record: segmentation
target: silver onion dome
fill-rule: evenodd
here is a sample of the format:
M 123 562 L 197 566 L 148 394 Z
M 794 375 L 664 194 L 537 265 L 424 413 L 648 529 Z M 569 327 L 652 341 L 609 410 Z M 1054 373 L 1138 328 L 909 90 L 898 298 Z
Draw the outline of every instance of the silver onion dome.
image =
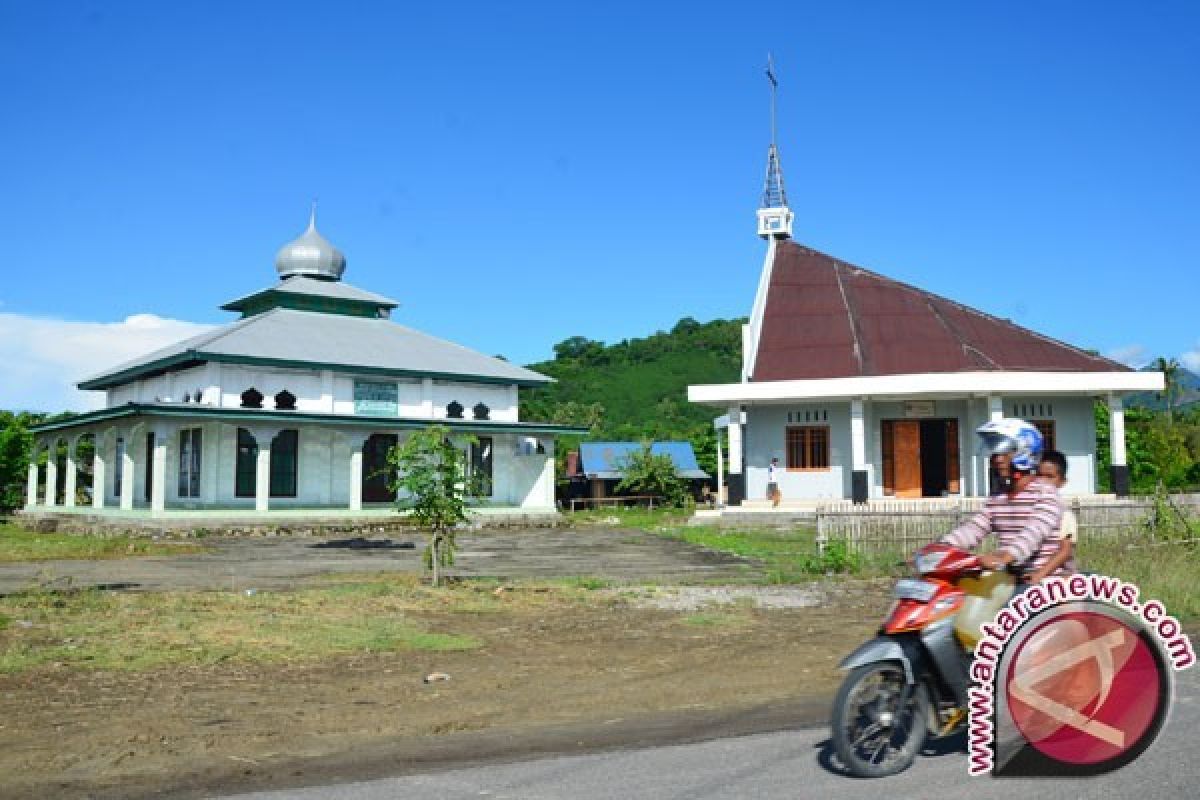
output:
M 315 203 L 308 227 L 302 235 L 282 247 L 277 254 L 275 264 L 280 278 L 285 279 L 294 276 L 305 276 L 329 280 L 340 280 L 345 269 L 346 261 L 344 254 L 318 232 L 315 225 Z

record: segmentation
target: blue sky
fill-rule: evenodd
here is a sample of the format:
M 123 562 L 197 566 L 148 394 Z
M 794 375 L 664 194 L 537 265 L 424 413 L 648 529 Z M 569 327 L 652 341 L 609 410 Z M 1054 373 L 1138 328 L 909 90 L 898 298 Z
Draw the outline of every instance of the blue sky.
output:
M 611 342 L 668 328 L 683 315 L 703 320 L 748 314 L 765 247 L 753 232 L 768 135 L 765 55 L 772 50 L 780 77 L 780 149 L 800 242 L 1077 344 L 1136 361 L 1163 354 L 1200 368 L 1197 277 L 1200 248 L 1200 5 L 1188 2 L 846 3 L 521 3 L 5 2 L 0 3 L 0 246 L 8 262 L 0 289 L 0 358 L 11 368 L 0 406 L 78 403 L 53 387 L 106 366 L 119 354 L 231 319 L 217 305 L 274 281 L 274 251 L 303 230 L 311 198 L 319 198 L 319 228 L 348 255 L 347 281 L 400 300 L 399 322 L 522 363 L 548 358 L 554 343 L 575 334 Z

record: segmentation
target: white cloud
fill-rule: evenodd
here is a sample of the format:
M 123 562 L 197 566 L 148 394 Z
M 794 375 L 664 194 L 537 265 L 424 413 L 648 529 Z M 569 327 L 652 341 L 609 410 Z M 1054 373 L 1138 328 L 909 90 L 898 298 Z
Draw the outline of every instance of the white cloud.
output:
M 103 407 L 104 392 L 77 390 L 74 383 L 108 368 L 181 340 L 210 330 L 213 326 L 160 317 L 152 314 L 135 314 L 120 322 L 93 322 L 34 317 L 11 313 L 0 313 L 0 408 L 12 410 L 24 409 L 41 411 L 88 410 Z
M 1104 355 L 1108 358 L 1134 368 L 1140 368 L 1150 361 L 1149 353 L 1143 345 L 1137 344 L 1131 344 L 1108 350 Z
M 1181 354 L 1179 360 L 1189 371 L 1200 374 L 1200 342 L 1194 349 Z

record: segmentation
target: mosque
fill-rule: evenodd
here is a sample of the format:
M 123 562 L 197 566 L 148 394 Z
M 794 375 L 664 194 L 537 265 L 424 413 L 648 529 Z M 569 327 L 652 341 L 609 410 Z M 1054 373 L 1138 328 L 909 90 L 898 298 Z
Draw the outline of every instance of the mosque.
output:
M 546 513 L 554 510 L 554 436 L 582 429 L 520 420 L 518 388 L 546 384 L 546 376 L 401 325 L 390 319 L 397 302 L 343 281 L 347 258 L 316 230 L 315 207 L 306 231 L 276 254 L 277 283 L 225 303 L 221 309 L 239 314 L 237 320 L 80 381 L 79 388 L 106 392 L 104 408 L 34 428 L 36 451 L 28 472 L 26 511 L 157 517 L 204 512 L 229 512 L 262 517 L 284 513 L 358 513 L 391 506 L 395 499 L 387 467 L 387 453 L 413 430 L 444 424 L 461 444 L 473 485 L 482 487 L 484 508 Z

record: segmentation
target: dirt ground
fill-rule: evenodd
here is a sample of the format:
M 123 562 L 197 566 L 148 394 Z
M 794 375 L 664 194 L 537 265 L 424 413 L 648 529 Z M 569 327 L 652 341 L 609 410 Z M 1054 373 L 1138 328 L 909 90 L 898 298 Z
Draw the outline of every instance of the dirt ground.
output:
M 136 674 L 46 669 L 0 679 L 0 797 L 198 797 L 228 790 L 295 785 L 420 770 L 467 761 L 700 738 L 801 725 L 824 720 L 837 679 L 836 661 L 872 633 L 887 602 L 881 587 L 864 585 L 833 592 L 817 607 L 757 609 L 742 605 L 697 611 L 643 608 L 620 589 L 595 592 L 597 601 L 483 614 L 425 614 L 418 620 L 429 629 L 478 637 L 485 646 L 471 652 L 379 654 L 306 664 L 175 669 Z M 450 679 L 424 682 L 435 671 Z
M 518 595 L 548 576 L 591 575 L 612 582 L 611 588 L 576 591 L 572 600 L 527 598 L 476 614 L 433 607 L 410 615 L 420 629 L 478 639 L 481 648 L 452 652 L 409 651 L 267 665 L 242 663 L 136 672 L 79 670 L 56 664 L 0 678 L 0 798 L 208 797 L 231 791 L 333 782 L 547 754 L 685 741 L 824 723 L 838 679 L 837 661 L 873 633 L 888 602 L 886 585 L 824 583 L 782 590 L 744 585 L 758 574 L 752 562 L 631 530 L 600 530 L 466 535 L 461 538 L 457 570 L 462 576 L 510 580 L 505 591 Z M 210 553 L 175 557 L 2 566 L 0 591 L 17 591 L 37 585 L 109 586 L 135 591 L 170 589 L 240 592 L 251 586 L 279 592 L 360 574 L 419 570 L 419 551 L 318 547 L 320 540 L 240 540 L 210 542 Z M 629 584 L 667 586 L 692 584 L 676 593 L 630 588 Z M 448 680 L 424 681 L 432 673 L 444 673 Z M 742 587 L 714 588 L 728 580 Z

